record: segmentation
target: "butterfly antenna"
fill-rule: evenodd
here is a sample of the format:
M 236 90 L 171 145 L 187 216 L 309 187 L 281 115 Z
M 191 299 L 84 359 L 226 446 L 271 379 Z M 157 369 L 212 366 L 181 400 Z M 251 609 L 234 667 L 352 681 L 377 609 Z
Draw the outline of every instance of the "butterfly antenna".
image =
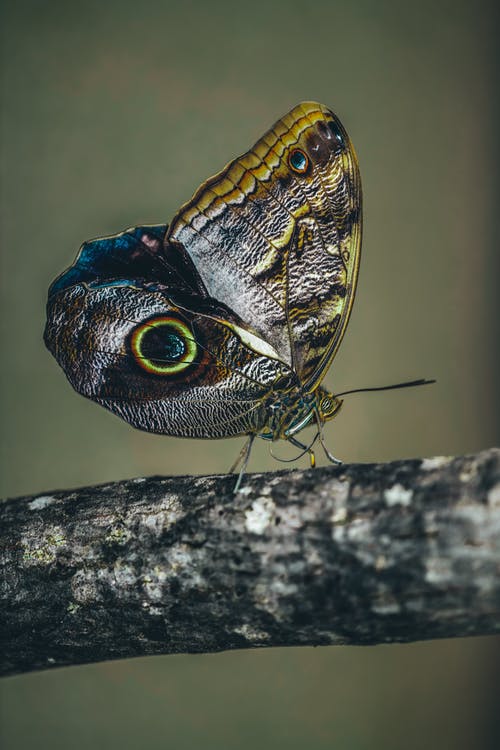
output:
M 403 382 L 386 386 L 361 388 L 357 389 L 353 389 L 341 392 L 335 394 L 335 398 L 355 393 L 391 390 L 418 386 L 430 384 L 437 382 L 435 379 L 428 379 L 423 378 L 415 380 Z M 326 456 L 331 463 L 338 465 L 342 464 L 343 462 L 332 454 L 327 447 L 324 437 L 323 428 L 323 424 L 319 412 L 315 409 L 316 420 L 318 425 L 318 431 L 320 442 Z
M 406 388 L 419 386 L 436 383 L 436 379 L 428 379 L 423 378 L 415 380 L 385 386 L 375 387 L 369 387 L 353 389 L 334 394 L 336 398 L 342 396 L 355 393 L 381 391 Z

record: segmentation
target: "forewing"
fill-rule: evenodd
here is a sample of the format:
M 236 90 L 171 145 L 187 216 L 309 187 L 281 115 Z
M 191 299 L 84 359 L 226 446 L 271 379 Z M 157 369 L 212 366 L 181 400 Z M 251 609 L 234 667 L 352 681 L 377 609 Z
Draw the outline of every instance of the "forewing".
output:
M 176 289 L 181 294 L 193 294 L 206 297 L 206 291 L 190 257 L 183 248 L 175 244 L 170 244 L 166 253 L 164 246 L 164 239 L 167 228 L 166 224 L 131 227 L 116 234 L 93 239 L 83 243 L 73 264 L 51 284 L 48 294 L 49 298 L 61 291 L 82 283 L 98 286 L 122 285 L 127 283 L 148 282 L 152 287 L 156 284 Z
M 348 320 L 356 285 L 361 241 L 361 188 L 356 156 L 348 135 L 336 116 L 323 105 L 307 101 L 299 105 L 281 119 L 245 154 L 229 163 L 224 170 L 203 184 L 188 203 L 176 215 L 165 238 L 165 252 L 172 242 L 180 244 L 192 259 L 210 296 L 227 304 L 245 324 L 273 346 L 280 359 L 292 367 L 303 385 L 313 390 L 322 378 L 338 347 Z

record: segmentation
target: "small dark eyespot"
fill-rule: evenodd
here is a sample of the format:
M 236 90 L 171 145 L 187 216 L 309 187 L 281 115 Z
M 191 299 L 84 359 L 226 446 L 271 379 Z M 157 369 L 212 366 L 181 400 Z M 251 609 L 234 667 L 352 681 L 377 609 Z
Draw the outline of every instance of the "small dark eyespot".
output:
M 305 152 L 300 149 L 295 149 L 290 152 L 288 160 L 290 166 L 292 170 L 298 173 L 302 174 L 306 172 L 309 165 L 309 161 L 308 157 Z
M 344 139 L 342 133 L 341 133 L 337 124 L 335 121 L 330 121 L 329 120 L 328 125 L 332 133 L 336 139 L 340 144 L 344 144 Z

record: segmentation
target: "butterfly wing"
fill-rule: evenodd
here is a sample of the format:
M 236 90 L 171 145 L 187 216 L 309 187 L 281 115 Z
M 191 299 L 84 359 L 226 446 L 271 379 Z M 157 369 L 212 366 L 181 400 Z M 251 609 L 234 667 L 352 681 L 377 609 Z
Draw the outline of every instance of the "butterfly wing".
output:
M 170 245 L 167 253 L 164 248 L 164 241 L 167 225 L 156 225 L 131 227 L 117 234 L 86 241 L 80 248 L 74 263 L 53 282 L 49 289 L 49 298 L 75 284 L 90 283 L 94 285 L 111 285 L 115 283 L 121 284 L 128 279 L 141 279 L 177 288 L 180 293 L 190 292 L 203 296 L 207 293 L 190 257 L 180 246 Z
M 359 259 L 361 227 L 361 190 L 356 158 L 347 134 L 334 114 L 321 105 L 304 102 L 280 120 L 250 150 L 201 187 L 190 202 L 180 210 L 169 229 L 164 225 L 131 228 L 120 234 L 84 243 L 74 264 L 54 282 L 49 291 L 45 340 L 75 389 L 143 430 L 185 437 L 217 437 L 258 432 L 269 426 L 272 402 L 276 406 L 276 394 L 301 386 L 313 392 L 333 358 L 346 326 L 354 295 Z
M 113 236 L 91 241 L 83 245 L 75 263 L 53 283 L 49 291 L 45 337 L 46 344 L 64 370 L 72 386 L 80 393 L 107 408 L 139 429 L 183 437 L 222 437 L 258 431 L 265 423 L 265 400 L 271 388 L 286 372 L 270 348 L 239 326 L 237 318 L 223 306 L 210 298 L 190 259 L 181 248 L 171 245 L 167 254 L 161 246 L 166 227 L 137 227 Z
M 210 296 L 223 301 L 257 336 L 270 343 L 282 361 L 293 368 L 305 388 L 312 391 L 318 385 L 336 352 L 347 324 L 355 292 L 361 244 L 361 185 L 356 156 L 348 135 L 336 116 L 324 106 L 313 102 L 304 102 L 280 119 L 247 153 L 229 163 L 223 170 L 201 186 L 190 201 L 184 205 L 174 219 L 165 237 L 165 253 L 173 242 L 183 247 L 194 263 Z

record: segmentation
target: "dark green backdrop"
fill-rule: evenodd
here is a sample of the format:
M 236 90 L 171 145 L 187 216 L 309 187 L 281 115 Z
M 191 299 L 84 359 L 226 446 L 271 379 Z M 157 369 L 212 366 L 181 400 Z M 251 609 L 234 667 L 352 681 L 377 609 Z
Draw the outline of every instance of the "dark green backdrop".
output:
M 73 392 L 42 344 L 47 284 L 72 260 L 82 240 L 139 223 L 167 221 L 200 182 L 246 148 L 282 113 L 302 99 L 319 99 L 336 110 L 348 128 L 359 154 L 365 194 L 365 239 L 358 294 L 348 333 L 327 381 L 336 390 L 426 376 L 438 377 L 438 385 L 426 389 L 350 397 L 338 419 L 326 428 L 333 452 L 350 462 L 475 451 L 498 441 L 498 323 L 497 290 L 498 124 L 494 6 L 486 2 L 265 1 L 235 2 L 8 1 L 3 3 L 2 181 L 3 199 L 2 246 L 2 495 L 15 495 L 154 473 L 226 471 L 239 449 L 240 441 L 190 442 L 141 434 Z M 70 669 L 10 679 L 2 683 L 3 748 L 198 748 L 223 750 L 265 748 L 366 750 L 421 749 L 483 750 L 495 746 L 498 640 L 480 639 L 375 648 L 326 648 L 159 658 Z M 262 470 L 275 466 L 263 444 L 253 454 L 251 468 Z

